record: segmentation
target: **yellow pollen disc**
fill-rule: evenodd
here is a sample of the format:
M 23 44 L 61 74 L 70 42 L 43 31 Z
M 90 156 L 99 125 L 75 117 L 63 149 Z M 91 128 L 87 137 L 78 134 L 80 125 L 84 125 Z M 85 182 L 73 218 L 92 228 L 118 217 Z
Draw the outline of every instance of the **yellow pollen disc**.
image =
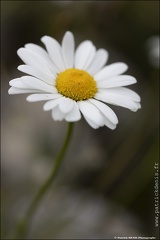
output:
M 94 79 L 90 74 L 83 70 L 75 69 L 67 69 L 59 74 L 57 77 L 56 82 L 56 87 L 59 93 L 66 97 L 70 98 L 77 101 L 86 100 L 90 98 L 93 98 L 97 91 L 97 88 L 96 83 Z

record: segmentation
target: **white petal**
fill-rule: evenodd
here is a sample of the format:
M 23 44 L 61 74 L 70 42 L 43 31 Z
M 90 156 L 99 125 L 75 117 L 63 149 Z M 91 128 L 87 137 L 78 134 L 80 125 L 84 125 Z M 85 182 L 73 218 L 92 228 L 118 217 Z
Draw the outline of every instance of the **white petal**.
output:
M 104 123 L 106 126 L 112 130 L 114 130 L 116 128 L 116 124 L 112 123 L 114 122 L 109 121 L 109 119 L 108 118 L 104 116 Z
M 78 103 L 80 110 L 82 113 L 85 119 L 87 119 L 92 122 L 99 126 L 103 126 L 104 125 L 104 121 L 102 115 L 101 116 L 100 111 L 87 100 L 83 101 L 79 101 Z
M 21 49 L 18 49 L 17 53 L 20 58 L 21 58 L 24 63 L 30 66 L 32 66 L 41 71 L 42 71 L 42 69 L 47 72 L 51 74 L 53 74 L 50 69 L 48 64 L 44 58 L 36 53 L 28 49 L 24 48 L 19 48 Z
M 107 51 L 103 49 L 99 49 L 96 53 L 93 60 L 87 69 L 87 73 L 88 72 L 92 75 L 96 74 L 106 63 L 108 59 L 108 53 Z
M 61 46 L 60 45 L 55 39 L 48 36 L 45 36 L 41 38 L 42 41 L 45 45 L 50 56 L 50 57 L 58 70 L 60 72 L 65 70 L 65 66 L 62 56 Z
M 44 111 L 47 111 L 52 109 L 56 107 L 62 99 L 62 97 L 59 97 L 59 98 L 52 100 L 49 101 L 45 103 L 43 107 Z
M 28 76 L 23 76 L 25 77 L 21 77 L 21 81 L 26 85 L 26 88 L 31 88 L 43 91 L 43 92 L 56 93 L 57 93 L 57 89 L 53 86 L 49 85 L 46 83 L 36 78 Z
M 10 94 L 23 94 L 28 93 L 39 92 L 41 92 L 34 89 L 24 89 L 12 87 L 8 90 L 9 95 Z
M 140 102 L 141 100 L 140 96 L 134 91 L 130 89 L 123 87 L 119 87 L 117 88 L 112 88 L 100 90 L 100 92 L 102 92 L 106 94 L 111 93 L 119 95 L 125 96 L 131 99 L 136 102 Z
M 31 43 L 27 44 L 26 43 L 25 48 L 26 48 L 32 51 L 33 52 L 34 52 L 43 58 L 47 62 L 48 66 L 53 74 L 55 75 L 56 74 L 56 70 L 55 67 L 48 54 L 43 48 L 35 44 Z
M 72 110 L 65 116 L 65 120 L 69 122 L 72 122 L 77 121 L 81 119 L 81 115 L 77 104 L 75 101 L 73 101 L 74 105 Z
M 57 121 L 62 121 L 64 119 L 66 114 L 61 112 L 61 111 L 58 106 L 56 107 L 52 110 L 52 118 Z
M 86 70 L 88 66 L 89 66 L 93 59 L 96 51 L 95 48 L 95 47 L 92 43 L 92 42 L 87 40 L 87 41 L 82 42 L 78 47 L 76 50 L 75 55 L 75 68 L 82 69 Z
M 119 75 L 121 76 L 117 76 L 101 81 L 97 81 L 97 87 L 100 88 L 112 88 L 124 86 L 130 85 L 136 83 L 137 81 L 134 77 L 127 75 Z
M 20 65 L 19 67 L 18 65 L 18 70 L 19 70 L 25 73 L 33 76 L 40 79 L 41 80 L 47 83 L 52 85 L 55 84 L 55 77 L 54 75 L 47 72 L 44 72 L 42 68 L 42 71 L 38 69 L 37 69 L 34 67 L 26 65 Z
M 46 100 L 50 100 L 55 99 L 61 97 L 61 95 L 59 94 L 46 94 L 40 93 L 42 94 L 34 94 L 30 95 L 25 99 L 30 102 L 34 102 Z
M 118 123 L 118 119 L 116 115 L 112 109 L 105 104 L 101 102 L 94 99 L 90 99 L 89 101 L 95 105 L 102 113 L 102 114 L 110 120 L 113 124 L 117 124 Z
M 97 73 L 94 76 L 94 78 L 98 81 L 102 81 L 107 79 L 107 78 L 122 74 L 123 73 L 128 69 L 128 66 L 124 63 L 115 63 L 111 64 L 107 66 L 106 66 Z
M 25 44 L 25 48 L 26 48 L 38 54 L 39 55 L 40 55 L 48 61 L 49 60 L 50 60 L 48 53 L 41 47 L 37 45 L 32 43 L 27 43 L 29 44 Z M 50 62 L 51 64 L 51 61 Z
M 90 126 L 95 129 L 98 129 L 100 126 L 94 122 L 93 122 L 87 118 L 85 118 L 85 119 Z
M 141 109 L 141 105 L 138 101 L 137 104 L 138 109 Z
M 133 101 L 140 102 L 141 101 L 141 97 L 134 91 L 130 89 L 123 87 L 119 88 L 119 90 L 118 89 L 118 88 L 116 89 L 121 92 L 122 94 L 123 92 L 123 95 L 130 97 Z
M 83 70 L 87 70 L 88 66 L 90 65 L 94 58 L 96 51 L 96 49 L 94 45 L 93 45 L 87 60 L 83 68 Z
M 9 85 L 16 88 L 27 89 L 28 88 L 29 90 L 29 87 L 25 87 L 27 86 L 22 82 L 21 78 L 17 78 L 12 80 L 9 82 Z
M 74 49 L 75 45 L 74 38 L 73 34 L 70 32 L 66 32 L 62 40 L 62 52 L 64 63 L 66 68 L 73 68 L 74 62 Z
M 124 107 L 130 109 L 132 111 L 137 111 L 138 109 L 138 105 L 128 97 L 116 94 L 110 93 L 96 93 L 95 97 L 94 98 L 110 104 L 111 104 Z
M 60 110 L 64 113 L 69 113 L 72 109 L 74 104 L 72 103 L 74 103 L 72 99 L 64 97 L 63 96 L 60 102 L 59 101 L 59 106 Z

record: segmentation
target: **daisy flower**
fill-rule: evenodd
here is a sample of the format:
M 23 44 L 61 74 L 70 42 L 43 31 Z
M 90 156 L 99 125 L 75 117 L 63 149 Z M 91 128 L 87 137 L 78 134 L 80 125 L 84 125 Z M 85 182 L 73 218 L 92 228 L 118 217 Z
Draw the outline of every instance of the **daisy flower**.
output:
M 43 109 L 46 111 L 51 110 L 53 120 L 65 120 L 69 122 L 75 122 L 80 120 L 83 114 L 83 116 L 90 126 L 96 129 L 104 125 L 111 129 L 115 129 L 118 122 L 117 116 L 114 112 L 107 104 L 112 104 L 127 108 L 135 112 L 141 107 L 140 102 L 140 96 L 133 91 L 125 87 L 125 86 L 133 84 L 137 82 L 135 78 L 129 75 L 124 75 L 124 73 L 128 68 L 127 64 L 120 62 L 104 66 L 108 59 L 108 52 L 103 49 L 96 49 L 92 42 L 88 40 L 84 41 L 75 49 L 75 43 L 73 34 L 70 32 L 66 32 L 62 40 L 61 46 L 54 38 L 47 36 L 42 37 L 41 41 L 45 44 L 46 50 L 39 46 L 31 43 L 26 44 L 24 48 L 20 48 L 17 52 L 18 55 L 26 65 L 20 65 L 17 69 L 28 75 L 14 79 L 9 82 L 10 85 L 9 94 L 18 94 L 25 93 L 32 94 L 27 97 L 27 101 L 31 102 L 42 101 L 47 101 L 44 105 Z

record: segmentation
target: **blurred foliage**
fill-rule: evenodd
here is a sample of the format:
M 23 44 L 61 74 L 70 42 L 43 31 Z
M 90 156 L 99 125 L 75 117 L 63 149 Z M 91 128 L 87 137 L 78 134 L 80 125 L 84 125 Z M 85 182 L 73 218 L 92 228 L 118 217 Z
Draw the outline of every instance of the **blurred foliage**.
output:
M 97 196 L 101 196 L 123 206 L 138 216 L 143 225 L 143 235 L 148 236 L 158 236 L 158 230 L 154 226 L 154 163 L 158 161 L 158 121 L 159 69 L 154 68 L 150 63 L 146 43 L 149 38 L 159 34 L 159 1 L 1 1 L 1 28 L 2 92 L 2 123 L 12 119 L 9 129 L 11 130 L 9 137 L 15 138 L 16 133 L 11 128 L 20 126 L 23 133 L 23 125 L 21 121 L 28 117 L 25 108 L 28 103 L 23 103 L 23 107 L 16 111 L 12 108 L 25 101 L 23 96 L 8 97 L 7 91 L 9 80 L 21 75 L 15 70 L 21 61 L 16 54 L 17 49 L 30 42 L 42 45 L 39 39 L 44 35 L 49 35 L 60 41 L 65 31 L 70 30 L 75 34 L 76 46 L 85 39 L 91 39 L 98 49 L 102 47 L 109 51 L 109 63 L 123 61 L 129 65 L 128 74 L 134 75 L 139 82 L 134 86 L 130 86 L 142 96 L 142 109 L 136 113 L 132 113 L 127 110 L 112 106 L 119 118 L 119 125 L 115 131 L 111 131 L 105 128 L 101 128 L 95 131 L 88 126 L 84 121 L 77 123 L 74 138 L 67 158 L 57 181 L 59 187 L 65 185 L 69 186 L 73 189 L 88 190 Z M 9 165 L 5 166 L 5 158 L 13 158 L 7 154 L 10 142 L 7 138 L 4 142 L 2 173 L 2 208 L 2 223 L 4 235 L 8 234 L 13 228 L 15 218 L 12 214 L 16 212 L 17 206 L 12 210 L 13 202 L 20 198 L 19 203 L 23 212 L 32 195 L 38 186 L 31 181 L 19 184 L 15 181 L 14 189 L 11 183 L 14 178 L 14 174 L 8 178 L 10 172 Z M 52 158 L 55 154 L 64 135 L 63 130 L 60 135 L 61 123 L 57 126 L 60 130 L 50 132 L 51 124 L 42 130 L 41 123 L 36 122 L 36 105 L 27 123 L 34 127 L 38 124 L 37 132 L 31 130 L 34 144 L 35 159 L 41 156 L 48 156 L 47 166 L 52 164 Z M 1 124 L 3 129 L 2 140 L 6 139 L 5 135 L 8 128 L 8 124 Z M 59 140 L 53 146 L 55 135 Z M 12 98 L 17 98 L 17 102 L 13 105 Z M 30 162 L 29 171 L 34 163 L 37 169 L 36 163 Z M 21 117 L 15 116 L 17 112 Z M 43 123 L 46 117 L 44 113 Z

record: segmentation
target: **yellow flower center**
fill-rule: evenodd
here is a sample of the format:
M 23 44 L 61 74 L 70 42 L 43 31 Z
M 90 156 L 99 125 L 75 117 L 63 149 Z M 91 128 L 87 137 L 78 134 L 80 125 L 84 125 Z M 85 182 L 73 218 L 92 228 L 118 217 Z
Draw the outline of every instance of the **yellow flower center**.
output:
M 96 83 L 94 79 L 90 74 L 83 70 L 75 69 L 68 69 L 58 74 L 56 81 L 56 85 L 58 92 L 64 96 L 72 99 L 77 101 L 86 100 L 90 98 L 93 98 L 97 91 L 97 88 Z

